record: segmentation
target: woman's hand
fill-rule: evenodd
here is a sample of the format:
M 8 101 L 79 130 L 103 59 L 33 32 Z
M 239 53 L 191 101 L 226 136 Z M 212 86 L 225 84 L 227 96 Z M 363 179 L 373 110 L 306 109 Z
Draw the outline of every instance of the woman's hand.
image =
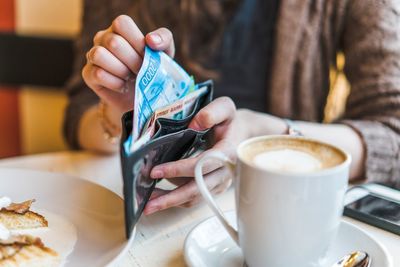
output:
M 174 56 L 175 48 L 172 34 L 167 28 L 160 28 L 144 36 L 136 24 L 129 16 L 121 15 L 115 19 L 110 27 L 96 34 L 93 41 L 93 46 L 87 53 L 87 62 L 82 71 L 83 78 L 87 85 L 104 101 L 120 113 L 133 109 L 134 82 L 137 74 L 142 64 L 144 53 L 144 48 L 146 44 L 155 50 L 164 51 L 172 57 Z
M 242 111 L 237 112 L 233 101 L 227 97 L 222 97 L 216 99 L 201 110 L 199 112 L 190 123 L 189 128 L 200 130 L 208 129 L 213 127 L 213 136 L 214 146 L 209 151 L 220 151 L 234 161 L 236 156 L 236 146 L 243 140 L 247 138 L 247 129 L 245 121 L 242 121 Z M 149 214 L 175 206 L 185 207 L 189 207 L 199 202 L 201 198 L 194 179 L 194 167 L 201 155 L 195 157 L 184 159 L 174 162 L 166 163 L 155 167 L 151 172 L 151 178 L 161 178 L 170 179 L 175 184 L 179 186 L 175 189 L 170 191 L 156 188 L 150 200 L 147 204 L 144 213 Z M 203 169 L 206 183 L 211 192 L 216 193 L 220 193 L 226 190 L 231 184 L 231 173 L 219 163 L 213 162 L 208 162 Z

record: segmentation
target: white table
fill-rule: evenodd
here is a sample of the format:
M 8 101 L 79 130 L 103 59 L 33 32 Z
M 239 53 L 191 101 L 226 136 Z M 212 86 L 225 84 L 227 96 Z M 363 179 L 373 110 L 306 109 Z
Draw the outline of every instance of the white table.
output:
M 212 215 L 211 211 L 203 204 L 194 208 L 188 209 L 174 208 L 149 216 L 142 216 L 137 229 L 137 233 L 132 247 L 127 254 L 121 261 L 119 266 L 150 266 L 169 266 L 174 267 L 185 266 L 183 255 L 183 246 L 184 240 L 189 231 L 198 223 Z M 104 186 L 122 196 L 122 181 L 118 156 L 105 156 L 92 154 L 88 152 L 67 152 L 51 153 L 0 160 L 0 167 L 22 168 L 64 173 L 75 176 L 81 177 Z M 382 230 L 348 218 L 343 219 L 357 225 L 386 246 L 393 258 L 395 267 L 400 266 L 400 237 Z M 223 210 L 230 210 L 234 208 L 233 194 L 233 190 L 230 190 L 218 197 L 218 202 Z

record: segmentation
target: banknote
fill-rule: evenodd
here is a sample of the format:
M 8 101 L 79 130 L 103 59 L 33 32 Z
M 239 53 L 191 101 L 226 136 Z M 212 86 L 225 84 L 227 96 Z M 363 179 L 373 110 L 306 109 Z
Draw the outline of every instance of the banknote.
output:
M 186 118 L 193 110 L 195 104 L 197 99 L 198 99 L 207 92 L 207 87 L 202 87 L 194 91 L 193 91 L 184 97 L 165 107 L 160 108 L 154 112 L 150 119 L 149 119 L 145 125 L 142 133 L 138 139 L 134 142 L 133 142 L 129 152 L 133 152 L 140 147 L 148 142 L 152 138 L 155 133 L 156 129 L 156 120 L 160 118 L 165 118 L 178 120 Z
M 134 112 L 134 121 L 132 135 L 132 142 L 135 142 L 139 137 L 146 123 L 157 109 L 167 106 L 188 94 L 189 92 L 194 90 L 194 82 L 192 77 L 172 59 L 163 52 L 155 51 L 146 46 L 144 58 L 142 66 L 137 76 L 135 87 Z

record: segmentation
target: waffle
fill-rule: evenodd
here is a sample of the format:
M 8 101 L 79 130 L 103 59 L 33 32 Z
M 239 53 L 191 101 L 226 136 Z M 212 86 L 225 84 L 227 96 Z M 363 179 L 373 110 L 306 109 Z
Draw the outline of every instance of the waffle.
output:
M 27 235 L 16 235 L 4 240 L 0 240 L 0 267 L 51 267 L 60 265 L 60 259 L 57 253 L 44 245 L 40 239 Z M 47 220 L 41 215 L 30 210 L 30 207 L 34 200 L 30 200 L 20 203 L 13 203 L 4 208 L 0 209 L 0 223 L 9 230 L 15 230 L 32 229 L 49 226 Z
M 44 245 L 39 238 L 35 238 L 28 235 L 21 235 L 12 237 L 8 240 L 0 241 L 0 267 L 40 267 L 51 267 L 60 265 L 60 259 L 57 253 L 51 249 L 44 246 Z

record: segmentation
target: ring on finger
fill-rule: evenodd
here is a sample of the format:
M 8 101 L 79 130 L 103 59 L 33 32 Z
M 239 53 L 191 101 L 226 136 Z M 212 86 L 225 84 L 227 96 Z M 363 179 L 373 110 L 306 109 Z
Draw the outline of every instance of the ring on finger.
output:
M 129 87 L 126 81 L 122 87 L 121 86 L 120 93 L 124 94 L 129 92 Z
M 124 94 L 129 92 L 129 88 L 132 86 L 136 86 L 135 85 L 136 76 L 134 75 L 129 75 L 129 76 L 121 89 L 121 91 L 120 92 Z

